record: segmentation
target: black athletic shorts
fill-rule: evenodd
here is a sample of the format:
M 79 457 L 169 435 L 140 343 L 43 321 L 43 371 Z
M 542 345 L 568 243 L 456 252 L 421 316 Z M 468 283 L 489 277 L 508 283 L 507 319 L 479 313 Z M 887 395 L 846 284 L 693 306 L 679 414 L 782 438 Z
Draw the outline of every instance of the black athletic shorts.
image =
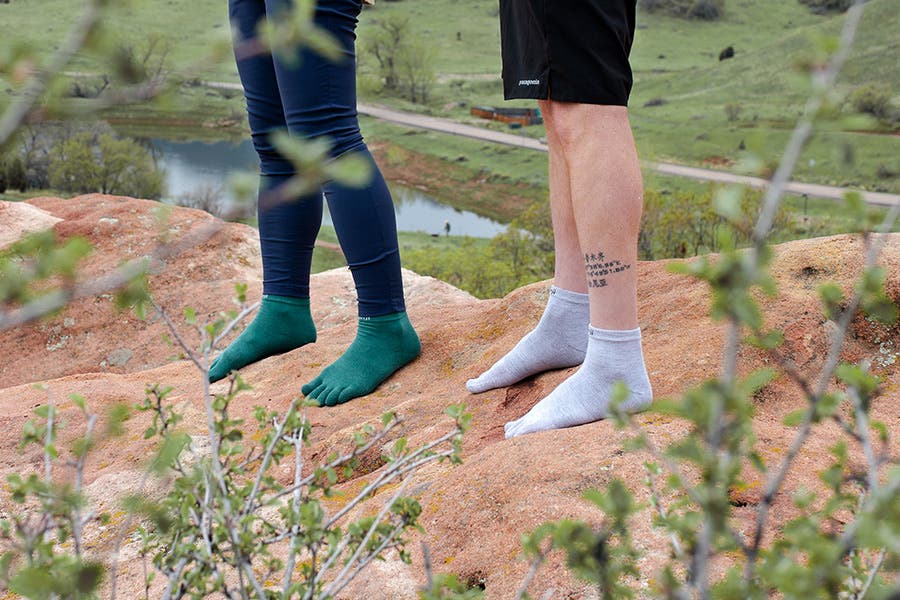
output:
M 504 94 L 506 99 L 550 99 L 554 101 L 627 106 L 633 80 L 629 57 L 634 35 L 636 0 L 500 0 L 500 9 Z

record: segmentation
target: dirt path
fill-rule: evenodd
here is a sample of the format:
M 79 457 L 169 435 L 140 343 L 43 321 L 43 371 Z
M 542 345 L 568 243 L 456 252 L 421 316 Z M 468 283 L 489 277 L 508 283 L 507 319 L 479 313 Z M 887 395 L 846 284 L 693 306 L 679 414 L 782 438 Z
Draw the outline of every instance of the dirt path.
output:
M 522 136 L 459 123 L 452 120 L 406 112 L 369 104 L 357 104 L 358 113 L 392 123 L 413 128 L 424 129 L 517 147 L 547 152 L 547 145 L 539 140 Z M 647 162 L 646 166 L 662 174 L 706 181 L 744 185 L 757 189 L 765 189 L 768 185 L 768 180 L 761 178 L 734 174 L 728 172 L 663 162 Z M 841 200 L 848 191 L 858 191 L 868 204 L 889 207 L 900 204 L 900 194 L 874 192 L 800 182 L 789 182 L 784 190 L 789 193 L 817 198 Z M 210 87 L 233 89 L 241 89 L 240 84 L 217 82 L 207 82 Z
M 358 113 L 405 126 L 425 129 L 487 141 L 547 152 L 547 145 L 539 140 L 522 136 L 459 123 L 450 120 L 394 110 L 382 107 L 364 104 L 358 104 Z M 758 189 L 764 189 L 770 182 L 762 178 L 739 175 L 727 172 L 662 162 L 650 162 L 645 164 L 659 173 L 700 180 L 744 185 Z M 786 187 L 786 192 L 799 195 L 806 195 L 817 198 L 842 199 L 850 189 L 802 182 L 790 182 Z M 900 195 L 894 194 L 858 190 L 869 205 L 892 206 L 900 204 Z

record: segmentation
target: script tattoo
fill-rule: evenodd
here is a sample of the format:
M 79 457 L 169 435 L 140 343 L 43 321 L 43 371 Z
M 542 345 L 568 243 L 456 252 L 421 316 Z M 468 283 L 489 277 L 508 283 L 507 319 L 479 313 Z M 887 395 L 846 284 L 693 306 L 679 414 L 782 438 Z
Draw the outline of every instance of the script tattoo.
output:
M 623 264 L 621 260 L 610 259 L 602 252 L 598 252 L 584 255 L 587 278 L 589 288 L 599 288 L 606 287 L 608 284 L 606 277 L 631 269 L 631 264 Z

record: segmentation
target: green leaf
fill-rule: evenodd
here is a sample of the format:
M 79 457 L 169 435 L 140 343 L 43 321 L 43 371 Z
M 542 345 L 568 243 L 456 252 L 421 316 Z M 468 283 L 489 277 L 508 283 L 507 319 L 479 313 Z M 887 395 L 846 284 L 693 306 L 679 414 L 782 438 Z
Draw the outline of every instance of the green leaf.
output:
M 54 576 L 50 571 L 40 566 L 34 567 L 26 567 L 19 570 L 9 582 L 9 590 L 26 598 L 48 599 L 56 592 L 57 588 Z
M 845 301 L 843 289 L 836 284 L 831 282 L 822 284 L 818 289 L 818 292 L 826 318 L 832 320 L 836 320 L 842 311 L 842 306 Z
M 190 443 L 190 439 L 187 434 L 181 433 L 169 435 L 165 438 L 161 447 L 152 461 L 149 467 L 150 471 L 156 474 L 163 474 L 171 467 L 182 452 Z
M 725 188 L 720 189 L 714 198 L 714 208 L 719 215 L 731 221 L 738 221 L 742 215 L 741 198 L 743 191 L 740 187 L 730 186 Z
M 107 422 L 106 431 L 108 435 L 115 437 L 119 437 L 125 434 L 126 430 L 124 424 L 131 416 L 131 408 L 125 403 L 121 402 L 113 405 L 107 410 Z
M 806 415 L 808 411 L 805 409 L 799 409 L 789 413 L 784 417 L 782 421 L 785 426 L 792 427 L 796 427 L 800 425 L 805 419 Z
M 78 394 L 72 394 L 69 398 L 82 412 L 86 412 L 86 401 L 84 397 Z
M 327 165 L 325 170 L 328 175 L 337 182 L 348 187 L 363 187 L 371 181 L 373 173 L 373 168 L 370 162 L 360 154 L 356 153 L 349 153 L 334 161 Z
M 879 441 L 885 444 L 889 441 L 890 437 L 890 433 L 888 427 L 884 422 L 876 420 L 872 420 L 870 424 L 872 429 L 877 432 Z

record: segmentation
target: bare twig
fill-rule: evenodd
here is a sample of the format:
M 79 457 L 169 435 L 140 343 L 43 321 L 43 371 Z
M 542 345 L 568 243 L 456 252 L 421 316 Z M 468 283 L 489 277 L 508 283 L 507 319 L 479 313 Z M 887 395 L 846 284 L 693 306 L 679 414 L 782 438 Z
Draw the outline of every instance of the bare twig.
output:
M 528 588 L 536 574 L 545 560 L 546 556 L 546 552 L 541 552 L 530 562 L 530 567 L 523 580 L 514 597 L 514 600 L 523 600 L 527 593 Z
M 797 456 L 811 433 L 818 404 L 824 395 L 837 367 L 847 333 L 861 303 L 861 293 L 857 291 L 850 300 L 841 315 L 816 386 L 808 398 L 810 405 L 805 414 L 797 435 L 778 469 L 769 479 L 765 487 L 765 493 L 758 509 L 755 530 L 752 543 L 748 550 L 745 577 L 749 579 L 753 573 L 769 511 L 777 493 Z M 867 254 L 864 268 L 869 269 L 875 265 L 880 254 L 886 236 L 882 235 L 871 244 Z M 886 217 L 878 231 L 882 234 L 888 230 L 900 214 L 900 205 L 896 205 Z
M 409 480 L 404 480 L 392 497 L 386 502 L 373 521 L 365 536 L 360 542 L 356 550 L 336 577 L 323 591 L 322 597 L 334 597 L 353 579 L 347 576 L 352 573 L 354 577 L 358 570 L 350 571 L 354 564 L 359 558 L 377 529 L 382 520 L 391 509 L 396 501 L 405 493 Z M 390 535 L 386 537 L 382 544 L 391 540 L 397 533 L 396 527 Z M 341 553 L 335 552 L 333 557 Z M 325 571 L 324 565 L 321 572 Z M 349 538 L 345 536 L 344 541 Z
M 847 13 L 838 48 L 826 67 L 815 80 L 816 89 L 809 99 L 803 116 L 796 126 L 777 170 L 766 192 L 762 208 L 753 233 L 754 244 L 749 251 L 752 265 L 759 265 L 761 252 L 774 222 L 785 187 L 813 130 L 813 125 L 828 92 L 832 87 L 848 56 L 863 14 L 863 0 L 857 0 Z M 751 545 L 747 549 L 744 577 L 746 581 L 752 581 L 768 514 L 775 497 L 796 457 L 806 441 L 811 431 L 817 405 L 825 391 L 837 365 L 846 332 L 859 304 L 859 294 L 856 295 L 850 305 L 841 317 L 838 329 L 823 367 L 819 383 L 812 396 L 808 396 L 810 404 L 798 433 L 775 475 L 769 478 L 763 499 L 758 509 L 755 529 Z M 876 255 L 870 251 L 867 261 L 867 266 L 874 264 Z
M 875 562 L 863 587 L 856 596 L 856 600 L 864 600 L 884 562 L 887 553 L 886 549 L 882 549 L 879 554 Z
M 423 559 L 423 566 L 426 577 L 426 581 L 424 589 L 427 591 L 431 591 L 434 585 L 433 574 L 433 569 L 430 550 L 429 546 L 423 541 L 421 544 Z
M 302 498 L 302 492 L 298 484 L 302 476 L 303 461 L 302 454 L 303 437 L 301 431 L 295 431 L 292 436 L 286 439 L 293 445 L 295 454 L 294 477 L 294 485 L 295 489 L 292 500 L 292 508 L 293 514 L 298 515 Z M 287 562 L 284 573 L 282 594 L 287 598 L 296 561 L 297 543 L 297 536 L 299 532 L 298 524 L 294 524 L 291 529 L 290 548 Z M 304 413 L 302 420 L 306 420 Z
M 167 313 L 151 296 L 150 300 L 151 304 L 165 323 L 170 332 L 173 336 L 186 355 L 195 365 L 201 372 L 205 373 L 206 369 L 200 360 L 180 334 L 176 326 Z
M 75 466 L 75 491 L 77 495 L 81 494 L 83 490 L 84 471 L 87 454 L 93 439 L 93 434 L 97 419 L 97 414 L 89 414 L 84 441 L 85 446 L 77 460 Z M 73 530 L 72 534 L 76 556 L 80 558 L 82 551 L 82 538 L 83 528 L 86 523 L 82 520 L 82 510 L 80 502 L 75 505 L 74 509 Z
M 239 323 L 250 314 L 260 307 L 260 302 L 257 302 L 242 308 L 241 312 L 213 339 L 210 345 L 211 349 L 215 349 L 221 342 L 233 329 Z
M 257 476 L 255 480 L 250 494 L 247 498 L 245 505 L 241 512 L 241 517 L 245 516 L 256 510 L 257 506 L 256 500 L 264 477 L 267 471 L 274 451 L 278 443 L 283 437 L 285 428 L 296 408 L 297 400 L 295 399 L 291 403 L 285 416 L 280 425 L 275 420 L 276 430 L 266 450 L 257 472 Z M 296 454 L 299 454 L 300 447 L 295 444 Z M 299 474 L 295 472 L 295 481 L 299 478 Z M 299 464 L 299 457 L 297 461 Z
M 859 396 L 859 391 L 855 388 L 851 387 L 848 391 L 848 396 L 850 397 L 854 407 L 856 418 L 859 438 L 868 464 L 867 476 L 868 492 L 873 493 L 877 491 L 879 483 L 878 480 L 878 473 L 879 465 L 871 442 L 871 438 L 869 432 L 869 423 L 868 414 L 862 404 L 862 400 Z
M 827 93 L 831 90 L 849 55 L 862 17 L 864 0 L 857 0 L 847 12 L 838 48 L 825 69 L 816 74 L 814 80 L 815 90 L 808 100 L 803 116 L 795 127 L 778 167 L 765 193 L 762 209 L 753 232 L 754 248 L 756 252 L 764 244 L 775 221 L 782 196 L 806 144 L 812 134 L 815 120 L 824 103 Z

